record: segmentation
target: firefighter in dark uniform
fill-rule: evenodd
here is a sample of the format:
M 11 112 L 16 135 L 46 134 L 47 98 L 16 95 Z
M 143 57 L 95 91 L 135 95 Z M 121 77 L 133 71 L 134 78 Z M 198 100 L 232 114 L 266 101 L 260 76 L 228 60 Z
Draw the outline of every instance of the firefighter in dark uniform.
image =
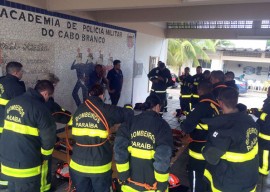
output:
M 205 192 L 206 188 L 206 184 L 203 180 L 203 175 L 206 163 L 202 155 L 201 151 L 204 146 L 207 139 L 208 133 L 208 128 L 207 124 L 204 124 L 200 121 L 204 118 L 211 118 L 219 114 L 219 106 L 217 102 L 212 94 L 212 84 L 209 82 L 201 82 L 198 86 L 198 93 L 200 97 L 199 102 L 195 105 L 193 110 L 188 114 L 186 118 L 181 125 L 181 129 L 186 133 L 190 134 L 191 140 L 189 144 L 189 158 L 188 167 L 189 179 L 191 191 L 196 192 Z
M 192 109 L 194 105 L 199 102 L 199 97 L 197 89 L 198 85 L 203 79 L 202 67 L 200 66 L 199 65 L 196 69 L 196 73 L 193 77 L 192 75 L 192 86 L 191 84 L 192 94 L 191 101 L 192 107 L 191 107 Z
M 5 107 L 9 100 L 21 95 L 26 91 L 25 88 L 24 82 L 19 80 L 22 78 L 23 74 L 23 67 L 21 63 L 15 62 L 9 62 L 6 66 L 6 76 L 1 77 L 0 80 L 0 137 L 1 139 L 1 134 L 3 131 L 5 109 Z M 8 183 L 7 182 L 7 181 L 0 180 L 0 188 L 6 188 Z
M 259 140 L 259 172 L 262 176 L 262 183 L 265 183 L 265 179 L 266 181 L 268 174 L 269 176 L 269 169 L 270 157 L 269 153 L 270 149 L 270 128 L 269 130 L 270 124 L 270 86 L 268 89 L 267 97 L 264 101 L 264 103 L 262 109 L 251 108 L 251 112 L 259 119 L 256 121 L 258 123 L 260 127 Z
M 184 74 L 179 77 L 180 81 L 181 88 L 180 91 L 180 105 L 181 109 L 184 113 L 188 113 L 190 110 L 190 105 L 192 93 L 191 87 L 192 83 L 192 76 L 188 73 L 190 73 L 190 68 L 186 66 Z
M 223 72 L 219 70 L 215 71 L 212 71 L 211 73 L 210 80 L 213 85 L 213 92 L 212 92 L 215 98 L 217 98 L 219 94 L 219 93 L 222 89 L 227 87 L 227 84 L 226 86 L 224 82 L 225 80 L 225 76 Z
M 115 158 L 119 179 L 122 184 L 121 190 L 124 192 L 141 191 L 165 191 L 168 186 L 169 170 L 173 144 L 172 134 L 171 129 L 167 122 L 158 115 L 160 110 L 160 99 L 155 95 L 149 95 L 143 105 L 144 111 L 140 114 L 135 116 L 128 121 L 121 125 L 117 133 L 114 146 Z
M 168 84 L 172 83 L 172 77 L 169 69 L 167 69 L 164 63 L 160 61 L 158 63 L 158 67 L 155 68 L 150 71 L 148 75 L 149 80 L 152 82 L 151 93 L 152 94 L 156 94 L 160 99 L 162 103 L 160 114 L 162 115 L 164 111 L 164 106 L 166 110 L 167 112 L 166 97 L 167 92 L 166 91 L 168 86 L 171 86 Z
M 236 84 L 234 78 L 235 78 L 235 74 L 231 71 L 229 71 L 225 73 L 225 84 L 229 87 L 231 87 L 235 89 L 239 92 L 239 89 Z
M 95 192 L 109 192 L 112 181 L 111 175 L 112 173 L 111 169 L 112 161 L 112 148 L 108 140 L 109 134 L 109 129 L 112 125 L 124 122 L 129 118 L 133 116 L 133 110 L 106 104 L 103 102 L 104 96 L 104 88 L 100 85 L 95 85 L 90 90 L 90 95 L 87 99 L 76 111 L 72 118 L 72 137 L 76 140 L 76 144 L 73 147 L 73 153 L 70 165 L 70 170 L 71 178 L 78 192 L 86 192 L 90 191 Z
M 10 192 L 16 192 L 20 191 L 24 192 L 49 191 L 51 186 L 49 180 L 51 176 L 47 174 L 51 166 L 47 164 L 52 154 L 56 136 L 56 125 L 51 115 L 44 104 L 54 92 L 54 88 L 51 82 L 46 80 L 41 80 L 36 84 L 35 89 L 29 89 L 26 93 L 11 100 L 10 100 L 6 106 L 4 127 L 0 143 L 0 147 L 2 175 L 8 182 L 8 187 Z
M 259 130 L 258 126 L 254 121 L 251 116 L 248 115 L 246 111 L 239 111 L 236 106 L 238 99 L 238 92 L 232 88 L 228 87 L 222 89 L 219 94 L 218 99 L 219 104 L 224 114 L 211 119 L 202 120 L 209 125 L 209 136 L 206 144 L 202 151 L 203 156 L 207 162 L 206 168 L 204 174 L 205 177 L 210 184 L 212 191 L 233 192 L 245 192 L 256 191 L 256 185 L 258 178 L 258 169 L 259 165 L 258 156 L 258 138 Z

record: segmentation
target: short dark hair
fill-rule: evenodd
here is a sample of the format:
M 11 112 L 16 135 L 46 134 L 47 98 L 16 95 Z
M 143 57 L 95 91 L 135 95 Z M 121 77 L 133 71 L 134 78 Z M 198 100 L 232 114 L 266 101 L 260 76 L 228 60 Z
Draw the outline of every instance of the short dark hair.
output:
M 206 94 L 210 94 L 212 92 L 213 86 L 209 81 L 202 81 L 198 84 L 198 88 L 197 89 L 202 91 L 204 95 Z
M 200 69 L 198 68 L 202 69 L 202 67 L 201 66 L 197 66 L 196 69 Z
M 165 63 L 164 63 L 160 61 L 158 63 L 158 67 L 162 69 L 166 68 L 165 67 Z
M 218 96 L 218 100 L 222 101 L 228 108 L 235 108 L 238 102 L 238 98 L 239 94 L 236 89 L 235 89 L 231 87 L 227 87 L 222 89 L 221 89 Z
M 142 105 L 142 109 L 144 110 L 148 110 L 153 108 L 154 107 L 159 104 L 160 105 L 161 105 L 161 101 L 159 97 L 157 95 L 153 94 L 153 95 L 148 96 L 145 101 Z
M 35 88 L 34 89 L 40 93 L 40 92 L 44 91 L 48 91 L 48 92 L 51 96 L 54 92 L 54 87 L 52 82 L 48 80 L 38 80 L 36 86 L 35 84 Z
M 221 82 L 224 82 L 225 81 L 225 77 L 224 73 L 220 70 L 215 70 L 217 71 L 212 71 L 211 73 L 211 77 L 215 78 L 213 79 L 218 79 L 220 83 Z
M 225 73 L 225 77 L 229 77 L 228 78 L 233 80 L 235 78 L 235 74 L 231 71 L 229 71 Z
M 113 63 L 114 66 L 121 63 L 121 61 L 119 60 L 114 60 Z
M 14 61 L 10 62 L 6 65 L 6 72 L 7 74 L 11 74 L 15 72 L 18 72 L 22 69 L 23 65 L 21 63 Z
M 104 94 L 104 90 L 103 86 L 99 85 L 100 84 L 97 84 L 93 85 L 89 91 L 89 94 L 92 96 L 99 96 L 103 94 Z

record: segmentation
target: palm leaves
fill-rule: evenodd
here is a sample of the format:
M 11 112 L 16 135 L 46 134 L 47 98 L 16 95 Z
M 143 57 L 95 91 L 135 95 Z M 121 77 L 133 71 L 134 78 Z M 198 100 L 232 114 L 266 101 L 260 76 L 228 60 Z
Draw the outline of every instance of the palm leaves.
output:
M 192 62 L 193 63 L 198 67 L 199 63 L 198 59 L 203 59 L 201 60 L 209 61 L 209 58 L 206 52 L 206 50 L 208 51 L 215 52 L 215 42 L 211 40 L 188 39 L 187 39 L 169 39 L 168 47 L 167 64 L 174 67 L 181 67 L 184 63 L 188 62 Z

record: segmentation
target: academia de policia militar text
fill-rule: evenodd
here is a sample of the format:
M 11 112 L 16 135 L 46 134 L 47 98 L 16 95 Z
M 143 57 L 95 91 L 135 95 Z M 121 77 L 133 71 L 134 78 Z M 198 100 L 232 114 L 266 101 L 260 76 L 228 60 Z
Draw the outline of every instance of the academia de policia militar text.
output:
M 68 21 L 64 23 L 60 19 L 44 15 L 39 15 L 14 9 L 0 8 L 0 18 L 6 19 L 10 19 L 19 21 L 32 23 L 39 24 L 45 26 L 41 28 L 41 32 L 42 36 L 47 37 L 56 37 L 64 39 L 77 40 L 95 43 L 101 43 L 101 44 L 105 43 L 106 38 L 103 36 L 112 36 L 122 38 L 122 32 L 116 30 L 105 28 L 98 26 L 83 24 L 78 25 L 78 22 Z M 61 30 L 56 30 L 55 27 L 60 28 L 65 28 L 68 30 L 59 29 Z M 78 29 L 84 33 L 77 32 Z M 51 26 L 53 28 L 47 28 Z

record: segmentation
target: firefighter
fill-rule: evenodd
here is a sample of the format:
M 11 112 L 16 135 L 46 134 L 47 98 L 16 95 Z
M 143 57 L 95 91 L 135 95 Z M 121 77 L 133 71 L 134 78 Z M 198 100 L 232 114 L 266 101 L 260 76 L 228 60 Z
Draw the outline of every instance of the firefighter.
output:
M 211 73 L 210 80 L 213 85 L 213 94 L 216 99 L 217 99 L 217 98 L 219 94 L 220 90 L 226 87 L 227 87 L 227 84 L 226 86 L 224 82 L 225 80 L 225 76 L 223 72 L 219 70 L 215 71 L 212 71 Z
M 231 87 L 235 89 L 239 92 L 239 89 L 236 84 L 234 79 L 235 77 L 235 76 L 234 72 L 230 71 L 229 71 L 225 73 L 225 84 L 229 87 Z
M 161 108 L 160 114 L 162 115 L 165 110 L 165 112 L 167 111 L 167 107 L 166 103 L 167 103 L 166 93 L 167 87 L 171 86 L 172 81 L 172 77 L 169 69 L 167 67 L 166 69 L 165 63 L 164 63 L 160 61 L 158 63 L 158 67 L 155 68 L 150 71 L 148 75 L 149 80 L 152 82 L 151 93 L 152 95 L 155 94 L 159 97 L 162 103 Z
M 149 95 L 143 105 L 144 112 L 131 118 L 120 127 L 117 133 L 114 147 L 116 166 L 118 173 L 119 179 L 122 184 L 122 192 L 141 191 L 165 191 L 168 186 L 169 171 L 171 154 L 172 155 L 173 141 L 171 129 L 167 122 L 158 115 L 161 107 L 161 102 L 158 96 L 154 95 Z
M 36 85 L 34 89 L 30 88 L 26 93 L 9 101 L 5 109 L 5 116 L 4 127 L 0 143 L 0 147 L 2 175 L 8 182 L 8 187 L 10 192 L 16 192 L 21 191 L 23 192 L 50 191 L 50 179 L 51 175 L 47 175 L 48 171 L 52 167 L 47 163 L 52 154 L 56 136 L 56 125 L 51 115 L 44 104 L 54 92 L 54 88 L 51 82 L 47 80 L 40 80 Z
M 259 164 L 258 159 L 258 137 L 259 131 L 258 126 L 254 121 L 251 116 L 248 115 L 246 111 L 240 111 L 237 109 L 238 93 L 235 89 L 228 87 L 222 89 L 219 94 L 218 99 L 219 104 L 222 110 L 223 114 L 211 119 L 202 120 L 209 125 L 209 136 L 206 144 L 202 151 L 203 156 L 207 162 L 206 168 L 204 172 L 204 176 L 210 184 L 212 191 L 235 192 L 245 192 L 256 191 L 256 185 L 258 178 L 258 168 Z
M 14 98 L 17 96 L 22 95 L 25 91 L 25 85 L 23 81 L 20 81 L 23 75 L 23 66 L 21 63 L 17 62 L 9 62 L 6 66 L 6 76 L 1 77 L 0 80 L 0 137 L 3 130 L 4 121 L 5 107 L 9 100 Z M 7 181 L 0 180 L 0 188 L 6 188 L 8 184 Z
M 194 105 L 199 102 L 199 97 L 197 89 L 198 85 L 203 79 L 202 67 L 201 66 L 197 66 L 196 70 L 196 74 L 193 76 L 192 77 L 192 82 L 191 86 L 192 92 L 191 103 L 192 108 L 191 106 L 192 109 Z
M 268 89 L 267 97 L 264 101 L 263 107 L 259 110 L 260 109 L 252 108 L 251 110 L 252 114 L 253 114 L 258 118 L 256 122 L 258 123 L 260 127 L 259 140 L 259 173 L 261 174 L 263 183 L 265 182 L 264 180 L 266 179 L 269 174 L 269 168 L 270 158 L 269 154 L 270 148 L 270 130 L 269 128 L 270 124 L 270 120 L 269 116 L 270 112 L 270 86 Z
M 196 192 L 204 192 L 206 189 L 206 184 L 203 180 L 203 175 L 206 162 L 205 161 L 201 153 L 201 151 L 204 146 L 207 139 L 208 133 L 208 128 L 207 124 L 204 124 L 200 121 L 204 118 L 211 118 L 219 114 L 219 106 L 217 102 L 212 94 L 212 84 L 209 82 L 204 82 L 204 81 L 200 83 L 199 82 L 198 87 L 199 102 L 195 105 L 193 110 L 188 114 L 186 118 L 181 125 L 181 129 L 186 133 L 190 134 L 191 140 L 189 146 L 189 153 L 188 172 L 191 191 Z
M 109 192 L 112 181 L 111 175 L 112 173 L 111 169 L 112 161 L 112 148 L 108 140 L 110 127 L 115 124 L 121 123 L 133 116 L 133 111 L 130 109 L 123 108 L 103 103 L 104 97 L 104 88 L 100 85 L 95 85 L 89 91 L 90 95 L 87 99 L 76 111 L 72 118 L 72 135 L 76 142 L 76 143 L 73 147 L 73 153 L 70 165 L 70 170 L 71 178 L 78 192 L 86 192 L 90 191 L 95 192 Z
M 188 67 L 187 66 L 184 70 L 184 74 L 179 77 L 180 81 L 181 88 L 180 95 L 179 100 L 180 98 L 180 105 L 182 112 L 187 113 L 190 111 L 190 104 L 192 92 L 190 87 L 192 83 L 192 76 L 188 73 L 190 73 L 190 68 Z

